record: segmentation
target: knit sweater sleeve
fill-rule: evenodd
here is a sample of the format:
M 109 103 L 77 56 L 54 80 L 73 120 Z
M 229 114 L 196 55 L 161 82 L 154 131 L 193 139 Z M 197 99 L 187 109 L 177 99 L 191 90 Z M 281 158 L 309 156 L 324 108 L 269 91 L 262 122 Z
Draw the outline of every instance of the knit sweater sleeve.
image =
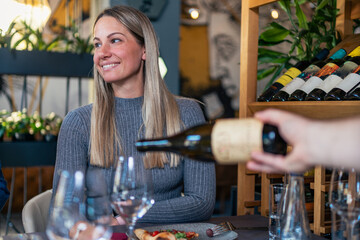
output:
M 138 221 L 141 222 L 190 222 L 201 221 L 209 219 L 213 213 L 215 202 L 216 181 L 215 174 L 215 163 L 198 161 L 187 158 L 183 158 L 184 169 L 183 172 L 183 196 L 179 196 L 174 198 L 158 201 L 154 205 L 143 218 Z M 189 100 L 180 100 L 179 105 L 182 119 L 186 128 L 204 123 L 204 116 L 199 106 L 196 102 Z
M 61 171 L 66 170 L 70 172 L 70 174 L 74 173 L 77 169 L 85 173 L 87 164 L 88 157 L 89 135 L 89 120 L 91 112 L 91 109 L 87 107 L 83 107 L 70 112 L 65 117 L 60 130 L 58 138 L 57 147 L 57 151 L 55 168 L 53 180 L 53 197 L 56 192 Z

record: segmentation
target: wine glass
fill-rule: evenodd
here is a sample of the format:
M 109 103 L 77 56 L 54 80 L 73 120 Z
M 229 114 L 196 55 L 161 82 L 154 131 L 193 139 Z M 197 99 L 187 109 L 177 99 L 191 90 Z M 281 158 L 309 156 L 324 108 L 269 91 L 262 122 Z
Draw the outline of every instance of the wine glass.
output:
M 111 197 L 113 205 L 119 215 L 125 220 L 127 227 L 127 234 L 130 239 L 135 239 L 133 231 L 136 223 L 138 219 L 142 218 L 145 214 L 152 206 L 154 204 L 152 178 L 151 170 L 145 169 L 141 159 L 135 159 L 132 157 L 127 158 L 120 157 L 117 166 L 115 174 L 113 192 Z
M 86 237 L 87 239 L 98 240 L 104 240 L 111 239 L 112 233 L 112 228 L 110 227 L 112 218 L 112 212 L 111 203 L 109 199 L 108 195 L 105 196 L 87 197 L 86 202 L 86 219 L 90 226 L 88 226 L 89 233 Z
M 330 206 L 332 213 L 332 239 L 354 239 L 356 234 L 358 236 L 358 227 L 355 227 L 358 225 L 360 218 L 360 174 L 353 169 L 348 171 L 343 169 L 334 169 L 332 173 L 329 194 L 329 200 Z
M 68 239 L 70 231 L 75 224 L 80 221 L 85 221 L 84 215 L 81 210 L 83 205 L 82 204 L 79 197 L 83 192 L 83 188 L 84 184 L 83 181 L 84 177 L 82 172 L 78 171 L 73 177 L 68 171 L 63 170 L 60 175 L 59 182 L 55 197 L 52 202 L 46 232 L 47 237 L 51 240 L 64 239 Z

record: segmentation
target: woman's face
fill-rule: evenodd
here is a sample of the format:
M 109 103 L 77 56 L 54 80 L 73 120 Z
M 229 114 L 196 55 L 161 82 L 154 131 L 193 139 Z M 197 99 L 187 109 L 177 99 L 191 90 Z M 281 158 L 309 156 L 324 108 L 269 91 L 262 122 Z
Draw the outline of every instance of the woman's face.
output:
M 126 27 L 114 18 L 109 16 L 102 16 L 97 22 L 94 28 L 94 44 L 95 50 L 93 60 L 98 71 L 105 81 L 109 83 L 114 83 L 122 85 L 128 83 L 134 82 L 139 84 L 143 82 L 143 60 L 145 60 L 145 48 L 138 43 L 135 38 Z

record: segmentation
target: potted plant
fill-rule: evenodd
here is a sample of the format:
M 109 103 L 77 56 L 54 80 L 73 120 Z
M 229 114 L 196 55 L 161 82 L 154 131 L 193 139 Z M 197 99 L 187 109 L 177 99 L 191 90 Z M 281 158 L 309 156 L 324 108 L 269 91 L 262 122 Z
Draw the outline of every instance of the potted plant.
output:
M 44 136 L 45 141 L 49 141 L 48 142 L 57 140 L 58 133 L 59 133 L 62 122 L 62 118 L 54 113 L 53 111 L 52 113 L 48 114 L 44 119 L 43 125 L 44 127 L 41 131 L 41 132 Z
M 18 24 L 12 23 L 10 30 L 4 33 L 0 30 L 0 63 L 0 74 L 31 75 L 73 77 L 90 77 L 92 73 L 93 62 L 91 52 L 93 48 L 90 38 L 84 39 L 80 38 L 78 34 L 72 32 L 70 36 L 74 36 L 74 40 L 69 40 L 66 34 L 58 36 L 50 41 L 45 41 L 40 29 L 32 29 L 24 20 Z M 21 43 L 25 44 L 27 50 L 16 50 Z M 13 39 L 16 34 L 22 36 L 15 43 Z M 69 51 L 62 49 L 62 45 L 66 45 Z M 75 45 L 69 47 L 69 43 Z M 72 28 L 67 29 L 71 30 Z
M 26 110 L 25 108 L 21 111 L 12 112 L 10 116 L 6 118 L 6 131 L 7 137 L 9 137 L 14 141 L 30 141 L 34 140 L 34 136 L 30 134 L 30 117 L 27 113 L 27 108 Z

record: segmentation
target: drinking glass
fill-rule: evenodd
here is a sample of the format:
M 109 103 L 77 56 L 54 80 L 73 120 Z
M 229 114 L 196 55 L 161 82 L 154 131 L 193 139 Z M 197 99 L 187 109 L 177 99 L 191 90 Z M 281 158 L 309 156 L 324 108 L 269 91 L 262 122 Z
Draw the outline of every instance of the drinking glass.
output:
M 280 219 L 284 212 L 285 202 L 287 184 L 282 183 L 279 183 L 275 184 L 270 184 L 269 189 L 269 239 L 280 239 Z
M 117 166 L 115 174 L 113 192 L 111 197 L 112 203 L 118 214 L 125 220 L 127 227 L 127 234 L 130 239 L 136 239 L 133 232 L 136 223 L 138 219 L 142 218 L 155 202 L 153 198 L 153 187 L 151 170 L 145 169 L 142 163 L 142 159 L 136 159 L 132 157 L 126 158 L 120 157 Z
M 110 239 L 112 234 L 111 226 L 112 212 L 111 203 L 108 195 L 105 196 L 87 197 L 84 203 L 85 196 L 84 183 L 84 175 L 82 172 L 78 171 L 73 175 L 66 171 L 62 171 L 61 175 L 60 175 L 58 187 L 52 205 L 49 217 L 46 233 L 50 240 L 66 239 L 70 239 L 69 232 L 77 232 L 73 238 L 78 239 L 77 233 L 78 235 L 82 229 L 83 238 L 91 240 L 101 240 Z
M 77 222 L 86 220 L 81 210 L 83 205 L 82 205 L 79 197 L 81 192 L 83 192 L 83 188 L 84 184 L 83 181 L 84 177 L 82 172 L 76 172 L 73 177 L 68 171 L 62 171 L 59 180 L 58 188 L 57 189 L 56 194 L 51 205 L 51 209 L 46 230 L 46 235 L 50 240 L 65 239 L 69 239 L 69 233 L 72 228 Z
M 360 218 L 360 174 L 353 169 L 349 171 L 342 169 L 334 169 L 332 173 L 329 194 L 329 200 L 330 206 L 332 213 L 332 239 L 359 239 L 359 229 L 358 225 Z
M 87 197 L 86 202 L 86 221 L 91 224 L 90 227 L 90 232 L 88 237 L 87 235 L 87 239 L 98 240 L 104 240 L 111 239 L 112 231 L 111 226 L 112 212 L 111 203 L 109 199 L 108 195 L 104 196 L 98 197 Z

